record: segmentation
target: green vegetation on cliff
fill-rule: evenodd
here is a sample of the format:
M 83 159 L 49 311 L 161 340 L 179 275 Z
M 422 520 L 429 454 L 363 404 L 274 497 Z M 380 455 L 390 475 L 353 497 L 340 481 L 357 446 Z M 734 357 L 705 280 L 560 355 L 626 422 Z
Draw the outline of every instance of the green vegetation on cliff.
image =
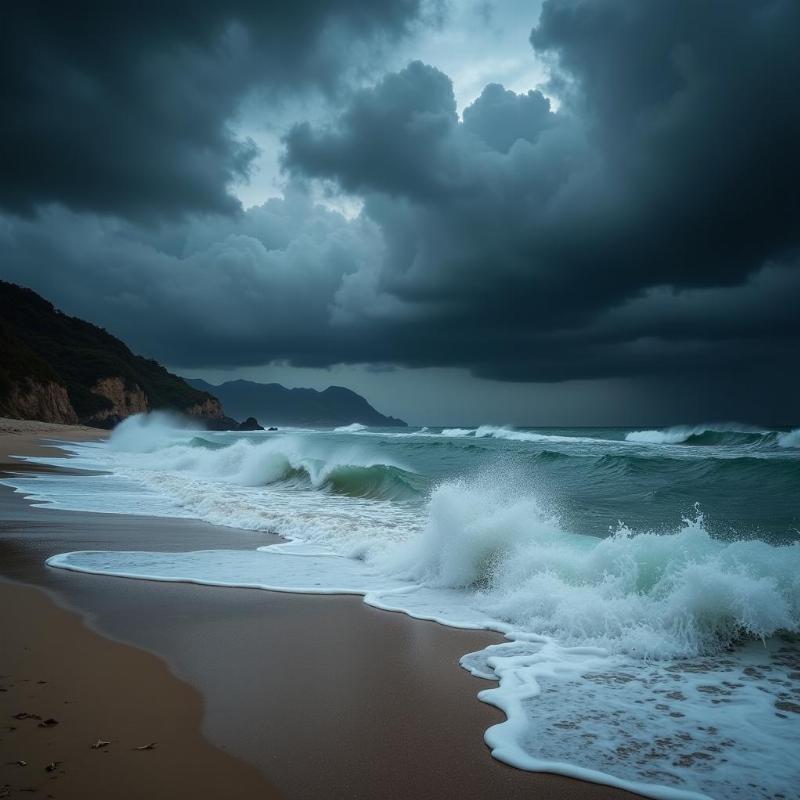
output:
M 53 305 L 31 290 L 0 281 L 0 411 L 13 414 L 13 409 L 4 408 L 15 383 L 56 383 L 65 387 L 74 410 L 82 421 L 91 422 L 113 409 L 112 399 L 92 390 L 103 379 L 120 379 L 127 391 L 143 391 L 150 409 L 171 409 L 186 411 L 200 403 L 218 405 L 212 396 L 189 385 L 156 362 L 133 354 L 124 343 L 100 327 L 58 311 Z M 118 418 L 112 414 L 103 424 L 113 424 Z

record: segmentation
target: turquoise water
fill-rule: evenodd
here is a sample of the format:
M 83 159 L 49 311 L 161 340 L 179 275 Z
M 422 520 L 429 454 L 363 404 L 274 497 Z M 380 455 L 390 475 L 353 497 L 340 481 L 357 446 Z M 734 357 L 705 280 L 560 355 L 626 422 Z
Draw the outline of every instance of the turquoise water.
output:
M 312 484 L 307 470 L 324 470 L 329 459 L 338 460 L 344 439 L 361 447 L 376 459 L 392 463 L 366 467 L 342 465 L 323 485 L 328 491 L 355 496 L 424 503 L 433 487 L 448 480 L 481 476 L 513 483 L 519 492 L 534 492 L 541 505 L 558 515 L 568 530 L 604 537 L 621 524 L 633 530 L 672 531 L 682 519 L 702 511 L 707 529 L 717 536 L 731 538 L 762 538 L 782 543 L 800 538 L 800 437 L 789 430 L 758 430 L 746 426 L 718 425 L 642 431 L 625 428 L 541 428 L 411 429 L 399 434 L 396 429 L 373 428 L 346 433 L 323 430 L 280 434 L 289 439 L 312 435 L 317 451 L 307 465 L 271 480 Z M 236 433 L 213 438 L 196 438 L 192 445 L 216 449 L 237 439 Z

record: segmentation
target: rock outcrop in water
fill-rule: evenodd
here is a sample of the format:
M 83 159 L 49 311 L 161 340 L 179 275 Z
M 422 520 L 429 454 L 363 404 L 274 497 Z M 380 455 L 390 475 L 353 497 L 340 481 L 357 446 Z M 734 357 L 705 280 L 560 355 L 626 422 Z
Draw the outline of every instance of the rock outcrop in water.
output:
M 191 386 L 156 362 L 134 354 L 123 342 L 95 325 L 64 314 L 31 290 L 0 281 L 0 414 L 12 417 L 70 424 L 79 422 L 108 429 L 130 415 L 160 409 L 172 410 L 201 419 L 204 423 L 219 429 L 238 429 L 239 423 L 225 415 L 220 402 L 214 395 Z
M 263 425 L 262 427 L 254 417 L 250 416 L 239 424 L 238 430 L 245 431 L 253 431 L 264 430 Z

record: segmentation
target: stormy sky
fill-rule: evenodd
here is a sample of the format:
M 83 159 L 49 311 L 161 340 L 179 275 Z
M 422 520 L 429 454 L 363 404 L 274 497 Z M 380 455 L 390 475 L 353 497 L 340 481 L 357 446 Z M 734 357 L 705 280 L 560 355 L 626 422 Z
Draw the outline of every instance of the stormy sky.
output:
M 645 424 L 730 420 L 770 424 L 795 423 L 800 415 L 800 4 L 795 0 L 449 0 L 345 0 L 100 3 L 10 2 L 0 34 L 0 277 L 29 286 L 69 313 L 89 319 L 182 374 L 218 381 L 238 377 L 322 388 L 336 382 L 364 393 L 381 410 L 418 423 Z

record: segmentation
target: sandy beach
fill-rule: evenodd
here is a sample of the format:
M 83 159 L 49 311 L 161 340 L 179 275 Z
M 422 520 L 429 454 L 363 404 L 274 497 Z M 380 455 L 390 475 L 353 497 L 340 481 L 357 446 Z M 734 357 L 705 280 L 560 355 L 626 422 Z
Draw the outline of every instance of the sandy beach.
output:
M 26 795 L 65 798 L 113 797 L 120 798 L 164 798 L 210 796 L 245 798 L 279 796 L 256 769 L 210 745 L 201 735 L 202 699 L 196 691 L 170 674 L 163 663 L 152 655 L 102 638 L 87 629 L 76 615 L 57 607 L 39 590 L 2 581 L 0 585 L 0 602 L 7 611 L 0 618 L 0 638 L 5 643 L 0 656 L 0 749 L 2 753 L 0 795 L 8 798 Z
M 75 549 L 195 550 L 248 548 L 275 540 L 268 535 L 214 527 L 198 521 L 34 509 L 9 487 L 0 487 L 0 571 L 9 582 L 0 584 L 4 613 L 1 705 L 8 727 L 0 731 L 2 780 L 11 795 L 31 787 L 55 797 L 105 797 L 139 797 L 226 796 L 364 798 L 591 798 L 634 797 L 624 792 L 556 776 L 521 772 L 493 760 L 483 741 L 484 730 L 503 716 L 475 698 L 487 684 L 458 667 L 460 655 L 500 639 L 492 633 L 457 630 L 370 608 L 354 597 L 318 597 L 117 579 L 71 573 L 44 567 L 46 556 Z M 99 436 L 101 431 L 5 421 L 0 428 L 0 459 L 5 470 L 20 469 L 10 456 L 45 452 L 47 440 Z M 43 718 L 11 719 L 18 713 L 32 713 Z M 151 751 L 134 750 L 153 741 L 158 745 Z M 60 724 L 38 728 L 50 716 Z M 112 743 L 92 751 L 98 739 Z
M 107 438 L 107 431 L 80 425 L 63 425 L 32 420 L 12 419 L 0 417 L 0 462 L 7 467 L 13 463 L 13 456 L 30 456 L 53 455 L 54 449 L 49 443 L 55 440 L 82 441 Z M 17 466 L 22 463 L 17 461 Z

